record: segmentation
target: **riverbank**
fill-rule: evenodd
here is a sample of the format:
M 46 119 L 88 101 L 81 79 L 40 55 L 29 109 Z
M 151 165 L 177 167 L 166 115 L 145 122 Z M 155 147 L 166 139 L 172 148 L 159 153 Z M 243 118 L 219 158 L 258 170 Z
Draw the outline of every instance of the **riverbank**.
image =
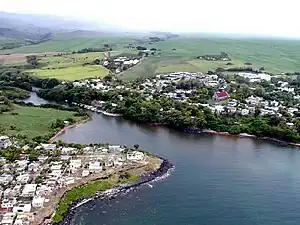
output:
M 236 135 L 228 133 L 229 132 L 220 132 L 212 130 L 205 130 L 200 133 L 211 135 L 216 135 L 232 137 L 237 138 L 250 138 L 254 139 L 263 140 L 277 144 L 283 146 L 287 146 L 300 147 L 300 144 L 289 142 L 283 141 L 278 139 L 267 137 L 257 137 L 257 136 L 245 133 L 241 133 Z
M 63 217 L 63 221 L 53 224 L 59 225 L 63 225 L 70 224 L 70 223 L 74 216 L 76 212 L 77 208 L 84 204 L 91 204 L 91 201 L 100 200 L 98 199 L 103 200 L 110 197 L 115 197 L 120 194 L 124 193 L 131 189 L 139 187 L 140 185 L 148 183 L 164 177 L 167 176 L 170 171 L 174 166 L 172 163 L 167 160 L 160 157 L 156 156 L 157 157 L 162 160 L 162 161 L 159 167 L 155 170 L 154 171 L 141 174 L 137 181 L 133 182 L 130 182 L 126 184 L 120 184 L 113 187 L 109 189 L 98 192 L 92 196 L 89 196 L 89 198 L 80 198 L 72 202 L 72 203 L 68 208 L 68 210 L 64 213 Z
M 69 129 L 76 127 L 77 125 L 85 123 L 91 119 L 90 117 L 85 117 L 87 118 L 84 118 L 81 120 L 73 124 L 66 126 L 59 131 L 53 136 L 50 138 L 48 142 L 50 143 L 50 144 L 54 142 L 57 137 L 65 132 Z

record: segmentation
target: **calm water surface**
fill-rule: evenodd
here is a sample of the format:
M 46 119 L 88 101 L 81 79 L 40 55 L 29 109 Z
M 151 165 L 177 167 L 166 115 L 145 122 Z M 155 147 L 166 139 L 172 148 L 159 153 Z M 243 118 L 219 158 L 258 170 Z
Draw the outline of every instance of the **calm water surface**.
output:
M 154 183 L 154 188 L 145 186 L 136 191 L 109 201 L 104 202 L 98 201 L 81 207 L 74 219 L 73 224 L 97 225 L 101 224 L 116 225 L 131 225 L 176 224 L 197 225 L 201 224 L 208 225 L 239 225 L 268 224 L 266 225 L 300 224 L 300 151 L 293 148 L 284 148 L 266 142 L 249 139 L 238 139 L 216 136 L 189 135 L 164 129 L 138 125 L 121 119 L 105 117 L 101 115 L 93 114 L 93 120 L 68 131 L 58 138 L 63 140 L 81 143 L 106 142 L 130 145 L 139 144 L 141 148 L 160 155 L 169 159 L 175 163 L 176 169 L 167 179 Z
M 30 92 L 30 97 L 24 100 L 25 103 L 33 103 L 35 105 L 40 105 L 49 103 L 50 102 L 37 96 L 36 92 Z

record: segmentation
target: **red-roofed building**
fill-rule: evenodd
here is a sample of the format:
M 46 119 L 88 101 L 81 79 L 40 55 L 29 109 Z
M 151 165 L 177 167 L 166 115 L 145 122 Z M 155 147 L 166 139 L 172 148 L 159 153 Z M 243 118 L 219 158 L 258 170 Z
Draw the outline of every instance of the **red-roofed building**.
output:
M 215 92 L 215 93 L 213 97 L 213 99 L 217 101 L 221 101 L 226 99 L 230 97 L 228 93 L 225 91 L 218 91 L 220 92 Z

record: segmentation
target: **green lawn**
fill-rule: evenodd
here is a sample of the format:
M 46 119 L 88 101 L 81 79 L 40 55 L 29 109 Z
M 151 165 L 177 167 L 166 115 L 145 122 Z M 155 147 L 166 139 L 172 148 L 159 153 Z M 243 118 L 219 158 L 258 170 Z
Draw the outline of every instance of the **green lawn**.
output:
M 92 53 L 78 54 L 71 54 L 59 56 L 54 56 L 40 57 L 40 62 L 46 65 L 41 68 L 37 69 L 28 70 L 26 71 L 37 77 L 50 78 L 56 78 L 60 80 L 67 80 L 71 81 L 94 77 L 102 77 L 106 76 L 110 71 L 100 65 L 91 65 L 83 66 L 83 64 L 91 62 L 96 59 L 101 59 L 104 57 L 103 53 L 96 53 Z
M 74 112 L 53 109 L 32 107 L 26 107 L 15 105 L 14 110 L 6 113 L 0 114 L 0 123 L 1 133 L 8 135 L 16 135 L 18 134 L 25 135 L 29 138 L 32 138 L 36 136 L 40 136 L 52 134 L 54 131 L 51 127 L 52 123 L 54 123 L 57 119 L 66 120 L 67 118 L 74 117 Z M 17 113 L 17 115 L 12 115 L 12 113 Z
M 63 214 L 66 213 L 69 207 L 72 203 L 74 201 L 80 198 L 86 198 L 95 194 L 96 194 L 97 191 L 101 191 L 106 190 L 115 186 L 122 183 L 126 183 L 133 182 L 137 181 L 139 177 L 135 175 L 130 175 L 129 179 L 124 179 L 119 182 L 115 179 L 109 178 L 110 179 L 105 179 L 93 181 L 83 186 L 78 187 L 73 189 L 70 191 L 60 200 L 58 208 L 53 219 L 54 224 L 59 222 L 63 220 Z

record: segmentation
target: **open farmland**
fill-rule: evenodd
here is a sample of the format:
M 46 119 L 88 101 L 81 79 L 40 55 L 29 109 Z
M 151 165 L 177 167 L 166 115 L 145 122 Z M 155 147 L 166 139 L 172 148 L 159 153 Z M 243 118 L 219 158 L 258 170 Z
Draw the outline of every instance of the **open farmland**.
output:
M 30 53 L 57 52 L 71 52 L 80 50 L 86 48 L 101 48 L 105 44 L 111 45 L 113 49 L 124 50 L 124 46 L 130 43 L 136 43 L 135 39 L 131 37 L 127 36 L 98 35 L 93 35 L 76 32 L 71 32 L 65 33 L 56 34 L 51 40 L 34 45 L 29 45 L 17 48 L 4 50 L 0 50 L 0 54 L 26 53 Z
M 20 64 L 26 64 L 26 56 L 35 55 L 40 57 L 51 56 L 58 54 L 60 53 L 58 52 L 46 52 L 42 53 L 36 53 L 20 54 L 16 54 L 0 55 L 0 63 L 2 63 L 6 65 L 10 65 L 11 64 L 15 65 Z
M 30 138 L 32 138 L 36 136 L 40 136 L 52 134 L 53 130 L 51 127 L 52 123 L 56 122 L 57 119 L 65 120 L 74 116 L 74 112 L 65 111 L 53 109 L 45 108 L 30 107 L 26 107 L 15 105 L 14 110 L 9 112 L 5 112 L 0 115 L 0 127 L 4 134 L 9 135 L 16 135 L 18 134 L 25 135 Z
M 174 72 L 178 71 L 193 72 L 202 72 L 213 71 L 217 69 L 218 68 L 222 68 L 227 69 L 235 67 L 251 67 L 257 69 L 261 68 L 263 66 L 259 65 L 245 65 L 243 61 L 239 60 L 233 60 L 229 62 L 233 64 L 234 65 L 227 65 L 228 61 L 212 61 L 202 60 L 194 59 L 196 60 L 173 62 L 168 64 L 162 65 L 156 70 L 157 73 Z
M 220 52 L 227 52 L 233 61 L 233 67 L 245 66 L 244 62 L 250 62 L 254 68 L 264 67 L 265 71 L 276 74 L 290 72 L 300 72 L 300 42 L 295 40 L 236 39 L 194 36 L 183 36 L 162 41 L 150 43 L 144 39 L 140 41 L 137 37 L 123 36 L 124 37 L 104 35 L 102 36 L 76 32 L 65 33 L 56 34 L 52 40 L 35 45 L 26 46 L 8 50 L 0 50 L 0 54 L 14 53 L 51 52 L 68 52 L 77 51 L 84 48 L 92 48 L 103 47 L 104 44 L 109 44 L 115 52 L 132 52 L 133 50 L 127 49 L 126 46 L 130 45 L 134 47 L 139 46 L 161 49 L 159 56 L 151 57 L 145 60 L 140 64 L 120 75 L 124 79 L 133 79 L 137 77 L 146 77 L 151 76 L 158 72 L 191 71 L 191 72 L 198 71 L 206 72 L 209 70 L 213 70 L 219 67 L 226 68 L 230 68 L 224 62 L 214 61 L 196 60 L 197 56 L 208 54 L 220 54 Z M 43 67 L 38 75 L 45 77 L 49 76 L 56 77 L 62 77 L 66 74 L 64 79 L 72 80 L 69 74 L 78 71 L 75 79 L 89 77 L 81 74 L 86 72 L 97 76 L 93 69 L 86 71 L 77 69 L 73 71 L 64 70 L 59 73 L 45 72 Z M 53 68 L 62 67 L 61 65 L 68 62 L 60 62 L 61 66 L 49 63 L 48 67 Z
M 125 73 L 120 74 L 120 78 L 126 80 L 132 80 L 136 79 L 140 77 L 144 78 L 153 76 L 157 68 L 160 61 L 160 58 L 156 57 L 151 57 L 144 59 L 141 63 L 131 68 L 124 72 Z
M 150 44 L 145 44 L 145 47 L 161 49 L 158 59 L 151 59 L 151 61 L 146 60 L 142 63 L 131 70 L 123 74 L 123 79 L 132 79 L 135 77 L 145 77 L 153 75 L 160 72 L 170 72 L 181 71 L 194 72 L 198 71 L 205 72 L 216 69 L 219 67 L 227 69 L 234 67 L 252 67 L 256 69 L 264 67 L 265 71 L 276 74 L 290 72 L 300 72 L 300 66 L 300 41 L 288 40 L 263 40 L 237 39 L 215 38 L 183 37 L 176 38 Z M 232 59 L 233 65 L 225 65 L 229 62 L 221 61 L 209 61 L 196 59 L 197 56 L 208 54 L 220 54 L 220 52 L 227 52 Z M 250 63 L 253 65 L 244 65 L 245 61 Z
M 182 37 L 156 43 L 147 46 L 161 49 L 161 61 L 168 61 L 171 67 L 176 65 L 176 69 L 181 69 L 177 62 L 180 60 L 190 62 L 194 66 L 199 67 L 203 71 L 207 72 L 207 69 L 216 68 L 220 66 L 219 63 L 224 63 L 215 61 L 213 62 L 207 61 L 207 62 L 198 60 L 194 61 L 197 56 L 208 54 L 220 54 L 220 52 L 226 52 L 234 61 L 235 66 L 241 65 L 245 62 L 249 62 L 253 64 L 254 67 L 264 67 L 266 71 L 273 73 L 294 72 L 300 71 L 300 45 L 300 41 L 290 40 L 257 40 L 240 39 L 213 38 Z M 167 67 L 164 63 L 163 65 L 158 65 L 159 71 L 161 67 Z M 187 66 L 184 62 L 182 66 L 186 67 Z
M 84 65 L 85 63 L 89 63 L 96 59 L 101 59 L 104 57 L 103 53 L 86 53 L 82 54 L 70 54 L 58 56 L 42 57 L 39 62 L 45 65 L 41 68 L 28 70 L 26 71 L 37 77 L 50 78 L 55 78 L 61 80 L 69 80 L 69 81 L 95 77 L 102 77 L 106 76 L 109 72 L 107 69 L 100 65 Z

